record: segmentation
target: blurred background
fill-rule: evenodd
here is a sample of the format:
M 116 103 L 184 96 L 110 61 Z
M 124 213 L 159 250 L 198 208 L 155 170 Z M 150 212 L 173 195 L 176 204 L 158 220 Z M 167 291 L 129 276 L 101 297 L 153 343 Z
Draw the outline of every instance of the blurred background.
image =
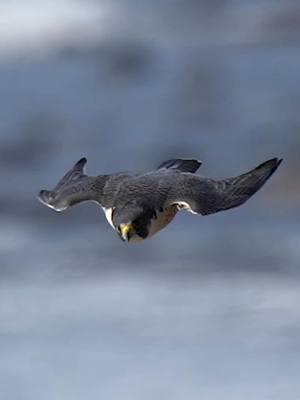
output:
M 300 174 L 300 3 L 293 0 L 184 0 L 147 1 L 63 0 L 56 2 L 48 0 L 4 1 L 0 1 L 0 174 L 2 182 L 0 190 L 0 394 L 4 400 L 78 400 L 95 398 L 109 400 L 229 400 L 291 400 L 300 398 L 300 232 L 299 228 Z M 274 156 L 284 157 L 284 163 L 262 190 L 243 207 L 203 218 L 181 213 L 171 225 L 152 239 L 138 245 L 126 245 L 119 240 L 95 204 L 84 204 L 59 215 L 37 203 L 36 196 L 40 189 L 53 187 L 65 171 L 82 156 L 88 157 L 88 172 L 92 175 L 126 170 L 148 171 L 170 157 L 196 157 L 202 160 L 201 174 L 221 178 L 239 174 Z

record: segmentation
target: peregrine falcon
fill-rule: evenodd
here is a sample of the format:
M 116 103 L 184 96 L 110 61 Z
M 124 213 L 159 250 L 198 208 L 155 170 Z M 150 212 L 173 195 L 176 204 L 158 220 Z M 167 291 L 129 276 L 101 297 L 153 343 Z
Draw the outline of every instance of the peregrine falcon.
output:
M 138 242 L 150 237 L 168 225 L 174 218 L 179 210 L 186 210 L 194 214 L 207 215 L 240 206 L 259 190 L 277 169 L 282 160 L 274 158 L 263 163 L 250 171 L 238 176 L 226 179 L 217 180 L 204 177 L 194 174 L 202 164 L 200 160 L 190 159 L 172 159 L 161 164 L 156 170 L 142 174 L 120 173 L 101 175 L 93 177 L 86 174 L 84 170 L 87 159 L 82 158 L 66 173 L 53 190 L 41 190 L 37 198 L 45 205 L 59 212 L 84 201 L 95 201 L 102 207 L 109 223 L 123 241 L 130 242 Z

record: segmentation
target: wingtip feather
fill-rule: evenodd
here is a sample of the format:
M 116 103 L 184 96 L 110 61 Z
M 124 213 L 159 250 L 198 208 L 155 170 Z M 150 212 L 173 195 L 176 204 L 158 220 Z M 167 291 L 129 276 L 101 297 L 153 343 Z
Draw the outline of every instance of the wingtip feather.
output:
M 271 159 L 270 159 L 262 163 L 255 168 L 257 169 L 261 169 L 267 167 L 269 167 L 275 171 L 279 166 L 282 162 L 284 160 L 276 157 Z

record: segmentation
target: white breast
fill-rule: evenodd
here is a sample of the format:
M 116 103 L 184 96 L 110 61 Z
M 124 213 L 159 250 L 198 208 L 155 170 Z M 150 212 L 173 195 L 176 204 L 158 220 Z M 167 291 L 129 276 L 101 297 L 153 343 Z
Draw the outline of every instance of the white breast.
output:
M 108 222 L 111 226 L 114 230 L 115 228 L 112 221 L 112 216 L 113 208 L 106 208 L 102 207 L 103 210 L 105 214 L 106 218 Z
M 161 230 L 169 224 L 174 218 L 177 213 L 178 209 L 176 205 L 172 205 L 163 211 L 157 214 L 157 218 L 152 220 L 150 229 L 148 237 L 150 237 Z
M 169 224 L 174 218 L 178 211 L 178 209 L 177 205 L 172 205 L 163 211 L 157 214 L 157 218 L 152 219 L 150 228 L 148 238 L 152 236 L 161 230 Z M 113 224 L 112 219 L 113 208 L 106 208 L 102 207 L 108 222 L 115 231 L 115 228 Z M 138 236 L 135 236 L 129 241 L 134 242 L 138 242 L 144 240 L 144 239 Z

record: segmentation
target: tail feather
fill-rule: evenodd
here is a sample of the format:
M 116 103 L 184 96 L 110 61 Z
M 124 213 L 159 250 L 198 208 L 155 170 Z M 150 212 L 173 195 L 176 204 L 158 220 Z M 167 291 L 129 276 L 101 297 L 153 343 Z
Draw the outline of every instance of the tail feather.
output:
M 172 159 L 164 162 L 157 168 L 160 169 L 174 169 L 178 170 L 182 172 L 188 172 L 192 173 L 196 172 L 201 165 L 202 163 L 201 161 L 193 159 Z

